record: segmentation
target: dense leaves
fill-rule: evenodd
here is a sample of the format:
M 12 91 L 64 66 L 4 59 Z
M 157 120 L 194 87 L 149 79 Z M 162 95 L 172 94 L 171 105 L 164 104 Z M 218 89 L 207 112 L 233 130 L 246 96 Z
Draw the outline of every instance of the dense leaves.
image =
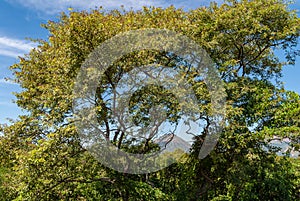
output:
M 299 126 L 300 98 L 297 93 L 285 90 L 280 81 L 282 68 L 287 64 L 293 64 L 297 55 L 297 43 L 300 27 L 300 21 L 295 12 L 290 10 L 285 2 L 280 0 L 229 0 L 219 6 L 213 3 L 209 6 L 187 11 L 170 7 L 165 9 L 151 7 L 136 11 L 113 10 L 108 12 L 101 9 L 63 14 L 57 22 L 50 21 L 44 26 L 50 33 L 47 41 L 39 41 L 39 45 L 12 67 L 16 80 L 23 88 L 22 92 L 16 94 L 18 106 L 29 112 L 10 125 L 1 127 L 3 134 L 0 139 L 0 194 L 3 200 L 298 200 L 300 195 L 299 160 L 289 158 L 289 150 L 285 156 L 276 156 L 277 149 L 269 145 L 269 141 L 275 138 L 290 138 L 290 149 L 299 150 Z M 215 63 L 226 90 L 226 120 L 218 144 L 209 156 L 200 161 L 198 154 L 204 139 L 209 133 L 211 100 L 203 79 L 195 79 L 195 72 L 181 71 L 187 77 L 197 98 L 200 110 L 199 118 L 205 123 L 203 131 L 194 136 L 191 154 L 182 156 L 180 161 L 157 172 L 140 175 L 120 173 L 105 167 L 90 155 L 82 146 L 75 126 L 72 108 L 74 82 L 82 64 L 90 53 L 104 41 L 122 32 L 145 28 L 157 28 L 171 30 L 186 35 L 206 50 Z M 106 72 L 106 76 L 99 84 L 94 104 L 98 107 L 98 122 L 108 128 L 107 139 L 112 141 L 118 147 L 134 153 L 147 153 L 159 148 L 153 143 L 154 136 L 138 141 L 110 128 L 110 104 L 102 97 L 112 91 L 122 75 L 134 67 L 153 63 L 175 68 L 188 67 L 189 66 L 170 53 L 148 50 L 127 55 L 113 64 Z M 148 126 L 149 105 L 163 104 L 171 122 L 176 124 L 178 104 L 170 92 L 159 86 L 151 86 L 135 93 L 130 102 L 136 124 Z M 285 51 L 286 61 L 279 60 L 273 52 L 278 49 Z

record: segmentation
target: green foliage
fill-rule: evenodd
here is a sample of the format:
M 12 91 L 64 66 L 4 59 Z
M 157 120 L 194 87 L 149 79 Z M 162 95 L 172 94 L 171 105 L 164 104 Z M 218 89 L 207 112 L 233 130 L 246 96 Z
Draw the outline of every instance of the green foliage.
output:
M 0 194 L 6 200 L 299 200 L 299 159 L 294 160 L 284 156 L 278 157 L 268 142 L 275 137 L 291 139 L 291 148 L 299 149 L 299 123 L 300 99 L 297 93 L 286 91 L 280 82 L 281 72 L 284 65 L 295 61 L 297 41 L 299 37 L 300 21 L 295 12 L 289 10 L 287 4 L 280 0 L 230 0 L 219 6 L 213 3 L 209 6 L 186 11 L 172 7 L 162 8 L 146 7 L 139 11 L 114 10 L 107 13 L 101 9 L 88 12 L 72 12 L 68 15 L 62 14 L 58 22 L 49 21 L 44 27 L 49 31 L 49 37 L 16 64 L 11 67 L 23 90 L 16 94 L 18 106 L 28 111 L 27 115 L 21 116 L 11 126 L 0 127 L 4 135 L 0 139 Z M 124 72 L 128 72 L 135 66 L 141 66 L 151 63 L 161 64 L 173 68 L 183 68 L 182 72 L 191 84 L 197 98 L 200 110 L 200 118 L 206 126 L 202 133 L 194 137 L 190 156 L 185 154 L 182 160 L 160 171 L 143 175 L 133 175 L 116 172 L 105 167 L 91 156 L 82 146 L 75 126 L 72 108 L 74 82 L 81 65 L 90 53 L 104 41 L 120 33 L 145 28 L 156 28 L 172 30 L 187 36 L 205 49 L 215 63 L 226 90 L 226 122 L 219 141 L 212 153 L 204 159 L 200 160 L 198 154 L 204 139 L 209 133 L 211 106 L 210 96 L 203 80 L 194 72 L 186 73 L 187 65 L 171 54 L 150 50 L 132 53 L 114 63 L 107 71 L 97 90 L 96 99 L 99 123 L 105 126 L 111 123 L 110 105 L 103 99 L 103 94 L 109 94 Z M 131 111 L 135 118 L 137 124 L 147 126 L 149 109 L 149 104 L 164 104 L 170 121 L 176 124 L 178 104 L 170 92 L 155 86 L 136 92 L 131 101 Z M 158 149 L 152 138 L 138 141 L 128 137 L 126 133 L 114 132 L 108 129 L 107 136 L 116 146 L 133 153 L 147 153 Z M 279 61 L 274 52 L 277 48 L 285 51 L 286 61 Z
M 7 171 L 3 168 L 0 168 L 0 196 L 3 198 L 5 198 L 5 192 L 2 186 L 4 185 L 5 175 Z

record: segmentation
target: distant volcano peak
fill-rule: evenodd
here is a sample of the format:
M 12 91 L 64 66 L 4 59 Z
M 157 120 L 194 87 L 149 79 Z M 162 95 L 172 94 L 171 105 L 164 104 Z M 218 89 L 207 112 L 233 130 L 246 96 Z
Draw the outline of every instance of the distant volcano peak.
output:
M 171 134 L 166 134 L 155 140 L 154 143 L 158 144 L 163 152 L 173 152 L 178 149 L 180 149 L 186 153 L 189 153 L 190 151 L 191 146 L 189 143 L 178 136 L 174 134 L 170 133 Z

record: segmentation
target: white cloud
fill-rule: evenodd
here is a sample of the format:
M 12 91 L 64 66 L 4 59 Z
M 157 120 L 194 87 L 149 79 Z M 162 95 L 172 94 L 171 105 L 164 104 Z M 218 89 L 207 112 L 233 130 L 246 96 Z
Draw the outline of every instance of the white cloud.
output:
M 19 56 L 21 56 L 28 52 L 35 46 L 34 43 L 22 40 L 5 37 L 0 36 L 0 55 L 5 56 L 17 58 Z
M 32 48 L 32 44 L 24 42 L 25 41 L 14 39 L 12 39 L 4 37 L 0 37 L 0 45 L 4 45 L 12 48 L 16 48 L 16 49 L 28 51 L 29 50 Z
M 22 53 L 20 52 L 15 51 L 11 51 L 3 49 L 2 48 L 1 46 L 0 49 L 0 56 L 4 56 L 17 58 L 17 57 L 22 55 Z
M 147 6 L 166 7 L 172 5 L 178 7 L 191 8 L 195 8 L 199 6 L 208 5 L 211 0 L 189 0 L 191 1 L 185 0 L 186 1 L 180 0 L 5 0 L 13 4 L 20 4 L 25 7 L 28 8 L 43 12 L 44 13 L 52 15 L 53 14 L 57 14 L 62 11 L 66 11 L 70 7 L 81 10 L 87 10 L 102 6 L 106 9 L 118 8 L 123 4 L 127 9 L 131 8 L 135 9 L 139 9 L 143 6 Z M 216 0 L 218 3 L 224 0 Z
M 0 84 L 7 84 L 14 85 L 18 85 L 18 84 L 10 80 L 3 78 L 0 79 Z
M 6 0 L 11 3 L 15 3 L 23 5 L 25 7 L 33 9 L 39 11 L 41 11 L 47 14 L 56 14 L 62 11 L 68 10 L 66 9 L 70 7 L 77 9 L 82 9 L 86 10 L 97 7 L 103 6 L 103 7 L 108 9 L 120 7 L 122 5 L 126 6 L 126 8 L 140 8 L 144 5 L 149 6 L 149 5 L 162 6 L 160 3 L 164 1 L 156 0 L 158 1 L 152 0 L 139 0 L 141 1 L 135 0 Z

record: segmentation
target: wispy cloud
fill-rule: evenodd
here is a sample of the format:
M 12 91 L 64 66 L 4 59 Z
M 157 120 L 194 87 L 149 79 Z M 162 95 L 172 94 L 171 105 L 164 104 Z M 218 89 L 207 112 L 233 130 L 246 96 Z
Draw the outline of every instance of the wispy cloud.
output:
M 17 58 L 17 57 L 21 55 L 21 53 L 16 51 L 12 51 L 3 49 L 0 47 L 0 55 L 4 56 Z
M 0 84 L 5 84 L 14 85 L 18 85 L 18 84 L 8 79 L 2 78 L 0 80 Z
M 33 9 L 39 11 L 41 11 L 47 14 L 56 14 L 62 11 L 68 10 L 66 9 L 70 7 L 77 9 L 82 9 L 86 10 L 101 6 L 102 6 L 109 9 L 112 8 L 121 7 L 119 6 L 124 5 L 128 8 L 141 8 L 141 6 L 146 5 L 146 6 L 153 5 L 160 6 L 163 1 L 157 0 L 158 1 L 152 0 L 139 0 L 141 1 L 135 0 L 53 0 L 5 0 L 11 3 L 15 3 L 23 5 L 25 7 Z
M 0 37 L 0 44 L 3 45 L 14 48 L 21 50 L 23 50 L 27 51 L 31 49 L 32 47 L 32 45 L 21 40 L 12 39 L 4 37 Z
M 84 10 L 92 9 L 96 7 L 102 6 L 106 9 L 119 8 L 122 4 L 126 8 L 140 9 L 143 6 L 149 6 L 166 7 L 172 5 L 177 6 L 175 7 L 194 8 L 199 6 L 208 5 L 211 0 L 189 0 L 191 1 L 185 0 L 6 0 L 7 2 L 20 4 L 25 7 L 39 11 L 48 14 L 56 14 L 62 11 L 66 10 L 70 7 L 77 9 Z M 220 2 L 224 0 L 214 0 Z
M 5 56 L 12 57 L 16 58 L 16 57 L 24 55 L 26 53 L 27 53 L 35 46 L 34 43 L 22 40 L 16 39 L 14 39 L 7 37 L 0 36 L 0 55 Z

